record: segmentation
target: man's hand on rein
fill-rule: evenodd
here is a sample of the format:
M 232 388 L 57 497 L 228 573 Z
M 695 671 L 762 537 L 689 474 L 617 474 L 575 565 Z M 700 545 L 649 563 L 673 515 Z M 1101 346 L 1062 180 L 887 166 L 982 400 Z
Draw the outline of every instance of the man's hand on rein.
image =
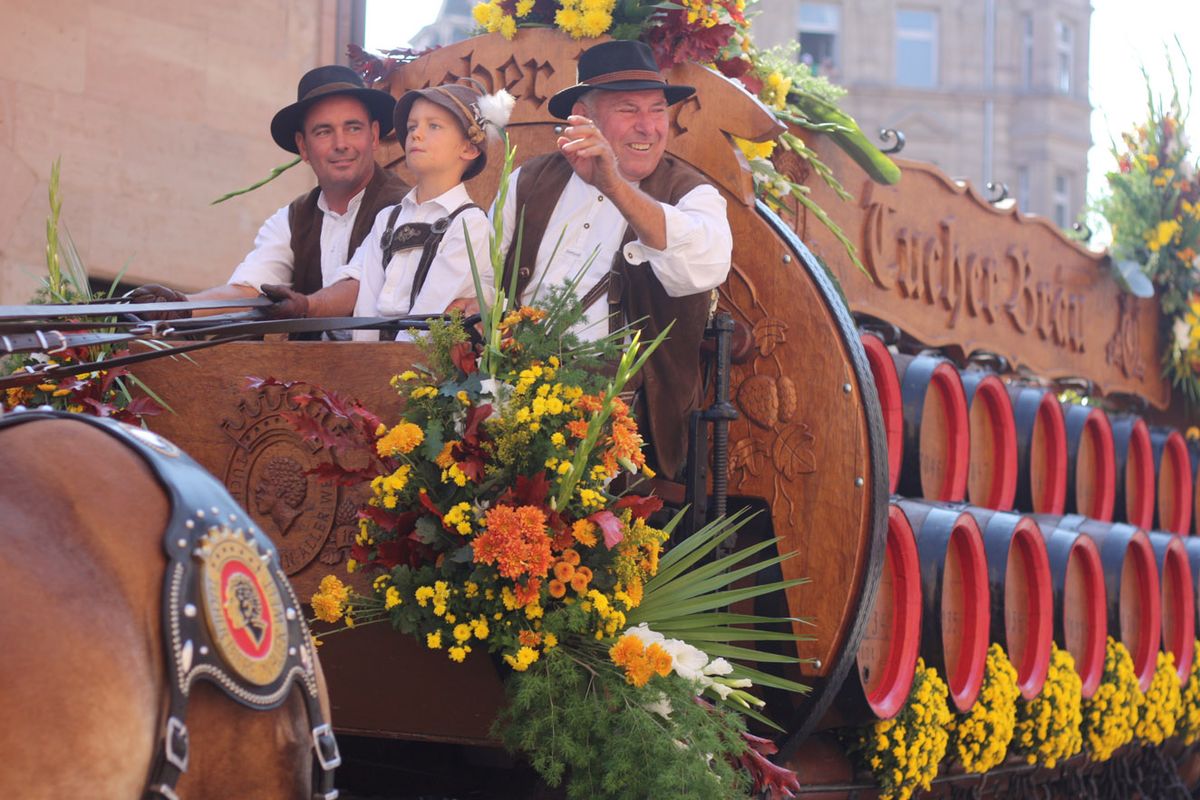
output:
M 624 181 L 619 171 L 617 158 L 610 144 L 593 121 L 581 115 L 570 115 L 567 120 L 569 124 L 557 140 L 557 146 L 577 175 L 583 180 L 605 194 L 609 193 L 617 183 Z
M 271 306 L 264 307 L 262 311 L 265 316 L 270 319 L 303 318 L 308 316 L 309 306 L 309 300 L 306 295 L 299 293 L 284 285 L 263 284 L 261 288 L 262 294 L 274 302 Z

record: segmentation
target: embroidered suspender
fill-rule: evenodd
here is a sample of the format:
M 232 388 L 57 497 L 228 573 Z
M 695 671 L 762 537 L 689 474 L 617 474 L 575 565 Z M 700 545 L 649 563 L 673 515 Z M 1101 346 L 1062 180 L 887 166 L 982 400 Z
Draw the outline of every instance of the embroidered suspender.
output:
M 479 206 L 473 203 L 465 203 L 446 216 L 431 223 L 406 223 L 397 227 L 396 222 L 402 207 L 398 203 L 389 214 L 387 226 L 380 240 L 383 270 L 386 270 L 393 256 L 400 251 L 422 247 L 423 251 L 415 274 L 410 294 L 409 308 L 411 309 L 428 276 L 431 265 L 443 238 L 453 220 L 462 212 Z

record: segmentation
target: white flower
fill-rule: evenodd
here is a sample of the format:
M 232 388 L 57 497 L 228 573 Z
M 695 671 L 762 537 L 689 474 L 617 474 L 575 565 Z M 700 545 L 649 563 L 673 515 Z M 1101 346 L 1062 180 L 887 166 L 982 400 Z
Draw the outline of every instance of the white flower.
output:
M 1191 328 L 1183 318 L 1177 318 L 1174 323 L 1173 332 L 1176 348 L 1181 352 L 1186 352 L 1190 343 L 1190 336 Z
M 664 639 L 659 645 L 672 656 L 672 669 L 681 677 L 688 680 L 706 685 L 711 680 L 702 672 L 708 663 L 708 657 L 704 652 L 693 646 L 677 639 Z
M 644 704 L 643 707 L 647 711 L 658 714 L 665 719 L 669 720 L 673 709 L 668 699 L 665 694 L 660 693 L 657 699 L 653 702 Z
M 733 669 L 732 665 L 723 658 L 718 658 L 711 661 L 703 670 L 704 675 L 727 675 L 731 673 Z
M 650 629 L 647 623 L 642 623 L 637 626 L 628 628 L 625 632 L 625 635 L 632 635 L 639 639 L 645 648 L 654 643 L 662 643 L 666 638 L 661 634 Z

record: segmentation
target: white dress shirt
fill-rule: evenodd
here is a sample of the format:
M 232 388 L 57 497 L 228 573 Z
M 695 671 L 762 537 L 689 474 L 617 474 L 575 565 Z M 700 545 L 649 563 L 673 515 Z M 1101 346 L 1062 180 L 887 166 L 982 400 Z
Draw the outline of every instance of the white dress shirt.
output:
M 625 246 L 624 257 L 631 264 L 648 263 L 669 296 L 680 297 L 708 291 L 724 283 L 731 264 L 732 238 L 726 215 L 726 201 L 714 187 L 704 183 L 687 193 L 676 205 L 660 203 L 665 215 L 667 242 L 666 249 L 656 250 L 635 239 Z M 610 269 L 614 255 L 625 234 L 628 223 L 610 199 L 572 173 L 552 213 L 537 253 L 532 277 L 522 301 L 531 303 L 540 284 L 542 293 L 551 286 L 564 284 L 583 270 L 588 258 L 595 254 L 576 290 L 582 298 Z M 503 212 L 503 238 L 501 252 L 507 252 L 514 237 L 519 210 L 516 206 L 516 190 L 520 173 L 520 168 L 512 172 Z M 608 334 L 608 306 L 603 298 L 587 309 L 582 329 L 576 332 L 584 339 L 598 339 Z M 490 269 L 485 279 L 491 285 Z
M 476 296 L 464 227 L 469 231 L 470 244 L 482 276 L 491 272 L 488 262 L 490 226 L 486 214 L 479 208 L 467 209 L 454 218 L 441 241 L 422 288 L 410 306 L 411 289 L 423 251 L 420 247 L 397 251 L 386 266 L 382 264 L 381 239 L 394 206 L 389 206 L 378 213 L 371 231 L 348 263 L 337 271 L 334 281 L 349 278 L 359 280 L 359 291 L 354 311 L 355 316 L 436 315 L 443 313 L 451 302 L 458 298 Z M 401 200 L 396 226 L 411 222 L 431 223 L 448 215 L 461 206 L 472 202 L 462 183 L 445 193 L 422 203 L 416 201 L 416 188 Z M 378 341 L 379 331 L 354 331 L 354 341 Z M 409 338 L 401 331 L 400 340 Z
M 227 282 L 231 285 L 247 286 L 257 291 L 265 284 L 293 285 L 294 257 L 291 245 L 291 232 L 289 220 L 289 204 L 281 208 L 265 221 L 256 236 L 254 248 L 237 267 Z M 328 286 L 335 281 L 335 275 L 351 255 L 348 251 L 353 226 L 365 192 L 365 188 L 351 199 L 344 214 L 338 214 L 328 207 L 323 191 L 318 195 L 317 207 L 323 213 L 320 237 L 322 286 Z

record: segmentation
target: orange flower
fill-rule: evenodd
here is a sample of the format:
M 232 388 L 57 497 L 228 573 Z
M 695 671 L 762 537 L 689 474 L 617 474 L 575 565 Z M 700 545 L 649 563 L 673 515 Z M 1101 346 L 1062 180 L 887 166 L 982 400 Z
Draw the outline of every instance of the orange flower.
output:
M 574 567 L 575 566 L 579 565 L 581 559 L 579 554 L 576 550 L 568 548 L 563 550 L 560 556 L 562 560 Z M 586 524 L 591 524 L 585 520 L 581 520 Z
M 528 505 L 517 508 L 506 505 L 497 505 L 488 511 L 485 517 L 485 531 L 476 537 L 473 543 L 475 563 L 496 564 L 499 572 L 503 577 L 516 579 L 524 574 L 538 579 L 546 574 L 552 564 L 551 539 L 546 530 L 546 515 L 540 508 Z
M 645 655 L 651 669 L 659 675 L 664 677 L 670 673 L 672 668 L 672 658 L 670 654 L 656 642 L 646 648 Z
M 572 527 L 572 533 L 576 541 L 585 546 L 589 547 L 593 547 L 597 544 L 596 525 L 586 519 L 576 520 Z
M 566 561 L 559 561 L 554 565 L 553 570 L 556 579 L 560 582 L 569 582 L 573 576 L 575 572 L 574 566 Z
M 570 581 L 571 586 L 578 594 L 583 594 L 588 590 L 588 586 L 593 576 L 591 570 L 586 567 L 579 567 L 575 572 Z
M 586 437 L 588 429 L 588 422 L 585 420 L 572 420 L 567 423 L 567 430 L 576 438 L 582 439 Z
M 459 443 L 457 440 L 452 440 L 445 443 L 440 453 L 435 459 L 435 463 L 443 469 L 447 469 L 456 462 L 451 453 L 452 449 Z
M 518 632 L 518 638 L 520 645 L 528 647 L 536 647 L 540 645 L 542 641 L 542 634 L 538 632 L 529 630 L 522 630 Z
M 519 607 L 525 607 L 537 601 L 539 596 L 541 586 L 541 582 L 540 578 L 533 578 L 523 583 L 516 583 L 515 588 L 514 595 Z
M 630 634 L 626 634 L 619 639 L 617 643 L 611 647 L 609 652 L 611 660 L 618 666 L 625 667 L 635 659 L 643 657 L 644 646 L 640 638 Z
M 562 581 L 555 579 L 551 579 L 548 584 L 548 588 L 550 596 L 557 599 L 563 597 L 566 593 L 566 587 Z
M 424 432 L 420 427 L 410 422 L 401 422 L 388 431 L 376 444 L 377 453 L 382 457 L 386 457 L 409 453 L 424 440 Z

